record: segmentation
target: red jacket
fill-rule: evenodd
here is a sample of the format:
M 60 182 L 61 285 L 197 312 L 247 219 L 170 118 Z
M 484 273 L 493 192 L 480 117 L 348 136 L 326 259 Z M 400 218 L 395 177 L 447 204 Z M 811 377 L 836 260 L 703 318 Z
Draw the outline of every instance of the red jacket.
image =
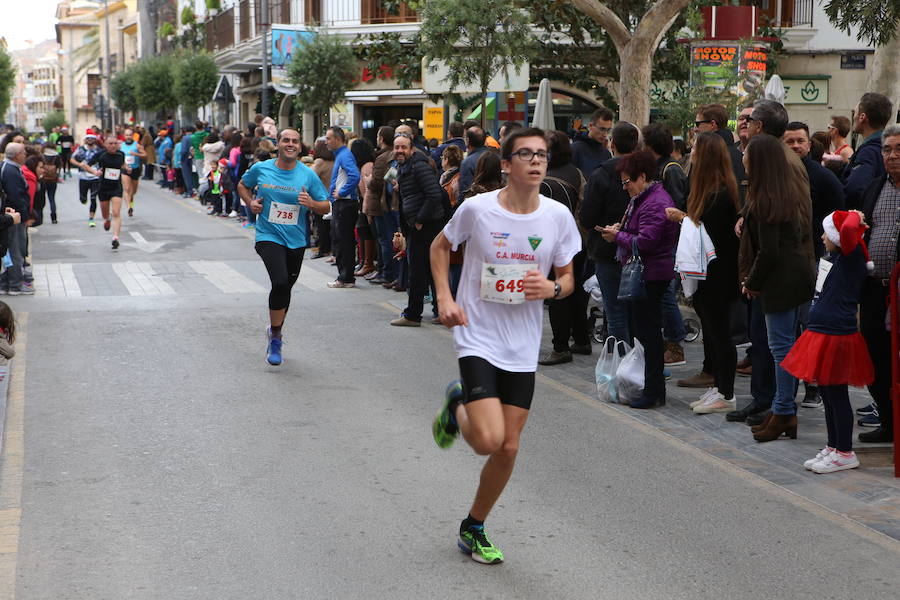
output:
M 25 178 L 28 187 L 29 201 L 30 212 L 34 210 L 34 201 L 37 189 L 38 183 L 36 174 L 23 165 L 22 168 L 22 172 Z

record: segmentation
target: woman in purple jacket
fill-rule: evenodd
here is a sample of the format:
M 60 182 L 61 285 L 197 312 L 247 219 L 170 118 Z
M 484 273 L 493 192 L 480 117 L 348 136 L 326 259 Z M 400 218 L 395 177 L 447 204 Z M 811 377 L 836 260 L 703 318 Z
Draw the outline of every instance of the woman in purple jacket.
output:
M 645 349 L 645 385 L 641 397 L 630 402 L 630 407 L 644 409 L 665 404 L 666 391 L 664 374 L 664 346 L 662 334 L 662 317 L 661 298 L 670 281 L 674 278 L 674 253 L 678 236 L 678 226 L 666 218 L 666 208 L 675 206 L 660 182 L 656 181 L 657 165 L 653 154 L 645 150 L 626 155 L 616 164 L 623 186 L 632 198 L 621 222 L 601 229 L 603 239 L 618 245 L 617 257 L 623 265 L 632 255 L 632 241 L 636 239 L 638 251 L 644 264 L 644 285 L 647 293 L 644 299 L 632 302 L 632 330 Z

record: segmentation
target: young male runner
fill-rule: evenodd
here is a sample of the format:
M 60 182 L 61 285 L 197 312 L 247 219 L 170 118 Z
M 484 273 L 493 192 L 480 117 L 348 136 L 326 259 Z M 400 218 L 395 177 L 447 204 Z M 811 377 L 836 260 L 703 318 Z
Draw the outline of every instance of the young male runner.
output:
M 508 174 L 508 187 L 472 197 L 463 202 L 431 246 L 432 271 L 437 292 L 441 322 L 453 329 L 461 378 L 448 386 L 446 397 L 432 427 L 434 440 L 440 448 L 449 448 L 460 431 L 475 453 L 489 457 L 482 470 L 478 488 L 468 516 L 460 525 L 458 547 L 478 562 L 491 565 L 503 561 L 503 553 L 490 542 L 484 530 L 484 521 L 502 492 L 513 470 L 521 433 L 526 422 L 532 400 L 542 328 L 542 300 L 564 298 L 574 290 L 573 258 L 581 250 L 581 238 L 571 213 L 565 206 L 538 194 L 549 157 L 543 131 L 531 127 L 515 131 L 505 139 L 501 150 L 503 170 Z M 466 241 L 464 267 L 455 301 L 449 287 L 449 252 L 458 248 Z M 552 265 L 557 281 L 546 279 Z
M 70 165 L 79 167 L 79 192 L 80 202 L 84 205 L 88 203 L 88 199 L 90 195 L 89 218 L 88 227 L 95 227 L 95 216 L 97 205 L 97 198 L 99 187 L 99 178 L 92 173 L 84 170 L 80 165 L 89 163 L 98 155 L 103 152 L 96 135 L 88 132 L 84 137 L 84 142 L 69 160 Z M 108 205 L 106 211 L 102 213 L 105 220 L 105 228 L 109 230 Z
M 82 169 L 99 177 L 99 190 L 98 195 L 101 206 L 101 211 L 105 218 L 104 229 L 109 231 L 110 223 L 108 215 L 112 216 L 113 237 L 111 244 L 111 248 L 116 251 L 119 247 L 119 237 L 121 226 L 121 211 L 123 191 L 123 170 L 126 174 L 131 171 L 126 162 L 126 157 L 119 149 L 120 142 L 113 136 L 108 136 L 104 143 L 104 151 L 94 157 L 88 162 L 78 164 Z M 94 169 L 91 165 L 96 165 L 100 169 Z M 110 212 L 110 202 L 112 206 Z
M 270 320 L 270 326 L 267 331 L 267 362 L 272 365 L 280 365 L 282 361 L 282 328 L 290 302 L 291 290 L 299 275 L 304 253 L 309 244 L 309 233 L 307 223 L 307 210 L 323 215 L 331 210 L 327 192 L 316 173 L 297 160 L 301 145 L 299 132 L 293 129 L 284 129 L 278 137 L 278 158 L 256 163 L 245 173 L 237 187 L 241 199 L 248 209 L 257 215 L 255 249 L 263 261 L 269 275 L 272 287 L 268 300 Z
M 132 218 L 133 214 L 135 197 L 137 192 L 142 171 L 142 160 L 146 159 L 147 155 L 139 140 L 135 139 L 135 135 L 132 129 L 129 128 L 124 130 L 124 134 L 125 140 L 122 144 L 121 149 L 124 154 L 126 159 L 126 163 L 129 168 L 129 178 L 123 179 L 124 191 L 123 199 L 128 206 L 128 216 Z

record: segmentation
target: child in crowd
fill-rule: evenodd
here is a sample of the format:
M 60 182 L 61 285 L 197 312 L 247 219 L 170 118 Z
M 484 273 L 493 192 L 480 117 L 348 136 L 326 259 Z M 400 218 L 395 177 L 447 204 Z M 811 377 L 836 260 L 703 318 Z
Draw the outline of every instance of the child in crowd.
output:
M 229 216 L 228 211 L 227 195 L 232 191 L 231 179 L 229 173 L 228 160 L 223 158 L 216 162 L 210 162 L 210 170 L 207 176 L 209 187 L 209 205 L 208 214 L 213 215 L 217 215 L 225 217 Z
M 15 353 L 13 346 L 15 339 L 15 317 L 13 311 L 6 303 L 0 301 L 0 366 L 5 366 L 10 359 L 14 357 Z
M 828 437 L 827 444 L 815 457 L 805 462 L 804 467 L 816 473 L 827 473 L 859 467 L 859 462 L 852 448 L 853 410 L 849 402 L 848 385 L 863 386 L 874 381 L 874 370 L 866 344 L 857 327 L 857 309 L 864 280 L 874 267 L 862 236 L 867 228 L 862 212 L 854 211 L 836 211 L 825 218 L 823 239 L 826 249 L 833 261 L 822 285 L 821 293 L 810 308 L 808 326 L 781 364 L 782 368 L 801 380 L 817 385 L 824 404 Z

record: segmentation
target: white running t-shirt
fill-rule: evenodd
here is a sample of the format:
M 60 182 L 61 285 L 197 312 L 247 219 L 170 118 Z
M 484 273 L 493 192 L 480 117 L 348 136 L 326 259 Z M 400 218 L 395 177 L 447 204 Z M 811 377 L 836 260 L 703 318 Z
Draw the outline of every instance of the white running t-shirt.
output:
M 496 367 L 511 372 L 536 372 L 542 329 L 542 300 L 524 301 L 521 295 L 521 278 L 526 270 L 536 265 L 542 273 L 548 274 L 552 266 L 561 267 L 569 264 L 581 249 L 582 240 L 572 215 L 563 204 L 541 195 L 539 208 L 530 214 L 514 214 L 501 207 L 498 200 L 500 189 L 465 199 L 442 232 L 455 250 L 466 241 L 463 269 L 456 299 L 467 315 L 469 326 L 457 326 L 453 328 L 457 357 L 479 356 Z

